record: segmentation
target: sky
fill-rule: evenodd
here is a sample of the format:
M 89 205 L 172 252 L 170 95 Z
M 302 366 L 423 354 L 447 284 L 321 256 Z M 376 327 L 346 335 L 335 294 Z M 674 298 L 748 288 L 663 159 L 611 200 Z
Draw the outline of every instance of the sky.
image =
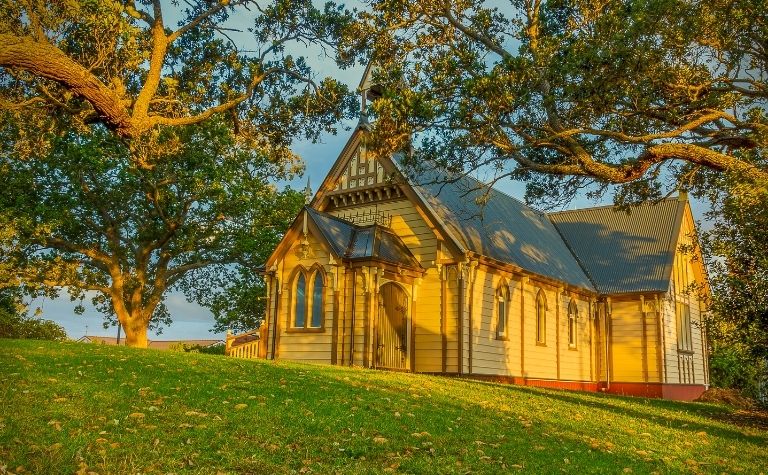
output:
M 356 121 L 343 123 L 336 135 L 324 134 L 318 143 L 303 141 L 296 142 L 292 149 L 305 161 L 305 174 L 286 183 L 296 189 L 303 189 L 308 176 L 314 192 L 323 180 L 338 156 L 351 133 Z M 167 295 L 166 304 L 174 322 L 164 329 L 161 335 L 151 332 L 149 336 L 151 340 L 205 339 L 223 339 L 225 334 L 210 332 L 214 322 L 213 315 L 206 309 L 196 304 L 188 302 L 181 293 L 172 292 Z M 72 303 L 63 291 L 63 296 L 56 299 L 36 299 L 30 303 L 30 310 L 41 309 L 40 317 L 62 324 L 70 338 L 76 339 L 85 335 L 116 336 L 116 327 L 102 328 L 103 318 L 89 303 L 89 299 L 84 300 L 85 311 L 84 315 L 76 315 L 73 310 L 79 302 Z M 309 48 L 301 51 L 319 78 L 331 76 L 348 85 L 352 91 L 358 86 L 365 68 L 360 65 L 341 71 L 332 60 L 324 56 L 320 51 Z M 523 201 L 525 190 L 524 182 L 504 180 L 497 184 L 496 188 Z M 610 196 L 605 200 L 596 202 L 585 199 L 577 200 L 569 204 L 569 208 L 593 206 L 610 203 Z M 248 23 L 248 17 L 234 17 L 227 26 L 244 30 Z M 702 220 L 705 209 L 702 203 L 692 202 L 695 219 Z M 164 12 L 171 12 L 173 7 L 166 3 Z M 244 41 L 248 34 L 243 33 L 241 37 Z M 237 33 L 229 33 L 239 40 Z M 171 17 L 167 24 L 175 20 Z

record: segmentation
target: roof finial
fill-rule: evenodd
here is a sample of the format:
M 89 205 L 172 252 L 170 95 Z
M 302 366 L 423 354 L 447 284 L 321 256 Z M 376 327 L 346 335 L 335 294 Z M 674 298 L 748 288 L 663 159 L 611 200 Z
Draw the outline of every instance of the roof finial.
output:
M 309 205 L 312 199 L 312 190 L 310 184 L 310 178 L 308 175 L 307 179 L 307 183 L 306 186 L 304 190 L 305 204 Z

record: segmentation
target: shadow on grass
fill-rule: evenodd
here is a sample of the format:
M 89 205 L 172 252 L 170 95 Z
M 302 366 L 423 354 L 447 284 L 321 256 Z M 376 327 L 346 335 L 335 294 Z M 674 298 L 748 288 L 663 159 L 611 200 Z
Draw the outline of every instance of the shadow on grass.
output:
M 704 431 L 711 435 L 734 440 L 747 441 L 757 444 L 768 444 L 768 434 L 761 436 L 752 436 L 739 431 L 725 428 L 718 424 L 731 424 L 738 420 L 737 411 L 721 406 L 703 403 L 682 402 L 659 399 L 651 399 L 593 393 L 577 393 L 565 390 L 535 388 L 484 382 L 478 383 L 506 390 L 558 400 L 562 402 L 584 406 L 647 421 L 659 425 L 695 433 Z M 768 415 L 762 414 L 761 418 L 753 420 L 752 427 L 765 429 L 768 422 Z M 626 406 L 631 403 L 642 404 L 655 410 L 653 415 Z M 661 414 L 661 410 L 677 412 L 689 416 L 689 419 Z M 713 424 L 696 422 L 695 418 L 712 420 Z

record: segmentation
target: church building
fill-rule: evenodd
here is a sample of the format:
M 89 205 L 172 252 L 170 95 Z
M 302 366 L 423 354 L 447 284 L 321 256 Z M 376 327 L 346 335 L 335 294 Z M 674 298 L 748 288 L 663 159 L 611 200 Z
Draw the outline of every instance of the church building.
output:
M 706 275 L 696 242 L 694 222 L 686 194 L 632 208 L 629 213 L 607 206 L 546 214 L 466 176 L 446 181 L 427 171 L 413 178 L 401 164 L 402 155 L 374 156 L 366 151 L 367 123 L 361 121 L 311 201 L 304 207 L 266 263 L 267 309 L 254 357 L 467 377 L 546 387 L 687 400 L 697 398 L 709 385 L 702 313 L 706 311 L 693 284 L 707 290 Z M 375 92 L 366 79 L 361 85 L 364 100 Z

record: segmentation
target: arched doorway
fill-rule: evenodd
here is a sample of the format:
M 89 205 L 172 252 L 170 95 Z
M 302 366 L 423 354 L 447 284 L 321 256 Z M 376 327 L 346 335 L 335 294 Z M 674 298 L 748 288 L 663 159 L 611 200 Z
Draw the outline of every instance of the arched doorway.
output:
M 406 369 L 408 352 L 408 295 L 401 287 L 393 283 L 385 283 L 380 290 L 380 302 L 376 325 L 375 367 L 391 369 Z

